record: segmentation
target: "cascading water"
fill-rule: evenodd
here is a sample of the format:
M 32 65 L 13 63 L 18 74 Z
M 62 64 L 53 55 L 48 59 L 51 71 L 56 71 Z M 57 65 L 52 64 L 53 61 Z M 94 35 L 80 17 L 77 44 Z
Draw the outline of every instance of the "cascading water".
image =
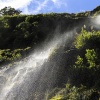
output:
M 37 50 L 29 56 L 18 62 L 15 62 L 12 67 L 6 67 L 0 71 L 0 100 L 45 100 L 44 97 L 46 92 L 50 91 L 54 86 L 56 84 L 57 72 L 59 68 L 57 66 L 53 67 L 52 66 L 48 66 L 49 64 L 48 60 L 50 56 L 50 55 L 54 50 L 54 49 L 58 48 L 63 44 L 64 46 L 64 44 L 68 38 L 72 38 L 73 37 L 73 33 L 68 34 L 67 32 L 67 34 L 59 35 L 59 37 L 53 39 L 52 42 L 50 42 L 44 46 L 44 49 L 39 51 Z

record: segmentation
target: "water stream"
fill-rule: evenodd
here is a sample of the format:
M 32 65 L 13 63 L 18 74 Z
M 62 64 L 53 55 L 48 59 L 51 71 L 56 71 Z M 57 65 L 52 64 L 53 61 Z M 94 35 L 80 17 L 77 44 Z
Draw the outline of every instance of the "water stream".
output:
M 57 73 L 57 72 L 59 69 L 58 67 L 53 65 L 52 67 L 48 66 L 49 64 L 48 60 L 52 53 L 56 48 L 58 48 L 65 43 L 68 38 L 73 37 L 73 33 L 71 34 L 66 34 L 60 35 L 57 37 L 53 39 L 49 43 L 45 44 L 43 49 L 41 50 L 38 49 L 34 51 L 31 55 L 18 62 L 13 63 L 12 66 L 12 67 L 7 66 L 0 70 L 0 100 L 44 100 L 45 93 L 46 93 L 52 89 L 56 83 Z

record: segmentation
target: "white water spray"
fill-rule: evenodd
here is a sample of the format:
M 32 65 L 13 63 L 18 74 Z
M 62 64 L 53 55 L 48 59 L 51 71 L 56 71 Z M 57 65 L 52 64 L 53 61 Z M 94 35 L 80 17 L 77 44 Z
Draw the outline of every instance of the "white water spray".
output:
M 95 16 L 95 17 L 91 19 L 92 24 L 91 25 L 95 28 L 100 29 L 100 15 L 99 15 Z
M 12 67 L 8 67 L 0 71 L 0 100 L 40 100 L 44 99 L 39 96 L 44 95 L 44 93 L 41 93 L 45 91 L 45 92 L 49 89 L 50 89 L 53 84 L 53 82 L 50 82 L 50 80 L 53 81 L 54 80 L 48 78 L 54 77 L 56 76 L 52 76 L 53 70 L 52 68 L 49 77 L 47 77 L 48 80 L 45 79 L 46 76 L 45 75 L 49 73 L 50 69 L 49 71 L 47 67 L 45 67 L 44 66 L 44 62 L 45 63 L 49 64 L 48 63 L 47 61 L 50 55 L 54 50 L 54 49 L 58 48 L 65 43 L 68 38 L 72 38 L 74 34 L 70 32 L 70 34 L 67 33 L 67 34 L 60 35 L 56 38 L 53 39 L 52 42 L 47 43 L 43 50 L 36 50 L 33 54 L 26 58 L 18 62 L 14 65 L 14 63 Z M 45 81 L 48 81 L 47 83 L 46 85 Z M 43 66 L 44 68 L 43 70 Z M 45 88 L 46 86 L 46 90 Z M 42 85 L 43 84 L 45 85 Z

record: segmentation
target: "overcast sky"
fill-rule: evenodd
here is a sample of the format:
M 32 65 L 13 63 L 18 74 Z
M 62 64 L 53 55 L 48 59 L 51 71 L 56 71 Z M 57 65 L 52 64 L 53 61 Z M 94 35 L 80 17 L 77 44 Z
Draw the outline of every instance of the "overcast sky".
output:
M 61 13 L 66 12 L 71 13 L 75 13 L 80 12 L 93 10 L 95 7 L 100 5 L 100 0 L 0 0 L 0 9 L 6 6 L 10 6 L 16 9 L 20 9 L 23 13 L 24 14 L 33 14 L 44 13 L 48 13 L 52 12 Z

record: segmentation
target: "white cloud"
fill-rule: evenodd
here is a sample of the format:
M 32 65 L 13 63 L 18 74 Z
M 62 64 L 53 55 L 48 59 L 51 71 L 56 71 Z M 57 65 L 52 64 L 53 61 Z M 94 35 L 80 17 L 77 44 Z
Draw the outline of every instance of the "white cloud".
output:
M 51 0 L 57 8 L 60 8 L 63 4 L 63 6 L 67 6 L 67 4 L 65 0 Z
M 85 12 L 85 10 L 83 10 L 79 9 L 81 10 L 77 12 Z
M 39 13 L 44 10 L 44 11 L 48 11 L 50 9 L 58 8 L 56 9 L 63 7 L 61 6 L 66 6 L 67 4 L 66 5 L 66 0 L 0 0 L 0 9 L 5 7 L 6 6 L 10 6 L 16 9 L 20 9 L 24 14 L 31 14 L 35 13 L 35 14 Z M 50 6 L 50 2 L 54 3 L 52 4 L 54 5 L 51 4 Z
M 10 6 L 16 9 L 21 9 L 22 10 L 24 14 L 37 13 L 42 9 L 45 7 L 49 0 L 45 0 L 41 2 L 42 1 L 34 0 L 0 0 L 0 9 L 5 7 L 6 6 Z M 31 12 L 29 6 L 31 3 L 36 3 L 36 7 L 37 5 L 36 9 L 32 9 Z M 35 6 L 35 5 L 34 4 L 34 6 Z
M 18 8 L 22 8 L 26 7 L 30 4 L 32 0 L 0 0 L 0 9 L 6 6 L 10 6 L 18 9 Z
M 40 13 L 38 12 L 46 7 L 48 2 L 49 2 L 49 0 L 45 0 L 42 2 L 37 1 L 38 6 L 37 7 L 33 12 L 34 13 Z

